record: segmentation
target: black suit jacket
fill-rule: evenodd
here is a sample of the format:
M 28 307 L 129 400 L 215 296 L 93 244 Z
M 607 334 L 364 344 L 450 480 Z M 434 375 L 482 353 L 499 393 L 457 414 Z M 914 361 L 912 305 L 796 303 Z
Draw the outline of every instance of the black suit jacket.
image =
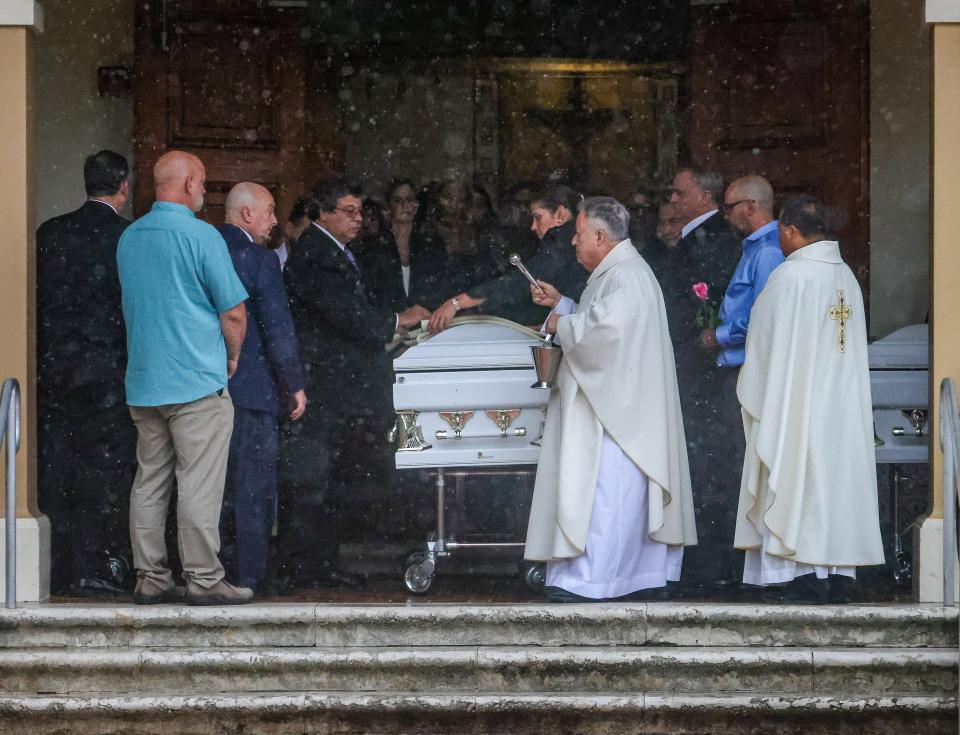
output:
M 37 230 L 37 340 L 39 401 L 44 404 L 59 394 L 58 404 L 71 391 L 82 388 L 97 396 L 100 407 L 123 405 L 123 377 L 126 363 L 125 334 L 122 317 L 122 303 L 116 256 L 118 240 L 129 223 L 108 205 L 97 201 L 88 201 L 77 210 L 44 222 Z
M 585 287 L 589 274 L 576 260 L 576 253 L 572 240 L 575 230 L 574 222 L 549 229 L 540 243 L 539 250 L 524 263 L 533 276 L 555 286 L 563 295 L 578 301 Z M 510 271 L 493 280 L 469 290 L 469 294 L 475 298 L 484 298 L 485 302 L 479 308 L 479 312 L 501 316 L 526 325 L 541 324 L 550 310 L 532 303 L 528 282 L 516 268 L 510 265 Z
M 476 243 L 476 249 L 468 253 L 447 253 L 439 236 L 429 228 L 424 228 L 418 254 L 411 253 L 414 282 L 411 283 L 411 303 L 420 304 L 432 310 L 438 307 L 450 297 L 455 296 L 491 279 L 498 274 L 493 257 L 499 235 L 494 229 L 475 227 L 472 235 Z
M 355 252 L 360 268 L 360 276 L 371 302 L 380 309 L 388 309 L 399 312 L 415 304 L 427 305 L 452 294 L 446 294 L 447 285 L 442 286 L 443 295 L 438 296 L 434 293 L 438 288 L 446 267 L 447 256 L 440 242 L 426 236 L 418 229 L 411 234 L 410 249 L 410 292 L 408 296 L 403 287 L 402 267 L 394 236 L 389 231 L 362 241 Z
M 741 255 L 741 241 L 719 212 L 706 220 L 680 240 L 666 255 L 661 283 L 668 315 L 668 321 L 678 367 L 678 377 L 682 384 L 690 371 L 696 372 L 709 367 L 715 362 L 715 355 L 704 351 L 699 347 L 700 328 L 695 324 L 700 302 L 692 292 L 693 285 L 703 281 L 709 286 L 709 301 L 718 314 L 727 287 Z
M 404 310 L 409 306 L 407 294 L 404 289 L 401 263 L 392 234 L 387 233 L 365 238 L 352 248 L 359 265 L 361 280 L 371 303 L 378 308 L 398 312 Z
M 309 415 L 334 410 L 347 417 L 381 412 L 383 397 L 392 380 L 391 364 L 383 346 L 393 338 L 397 317 L 393 310 L 380 308 L 371 303 L 360 276 L 336 242 L 312 224 L 297 241 L 284 270 L 294 325 L 300 341 L 307 393 L 317 404 Z
M 297 340 L 292 321 L 278 257 L 274 251 L 254 244 L 240 228 L 226 223 L 218 229 L 226 241 L 236 272 L 250 297 L 246 300 L 247 316 L 247 330 L 236 371 L 229 381 L 229 390 L 234 404 L 240 408 L 262 411 L 275 415 L 280 411 L 278 393 L 286 397 L 304 388 Z

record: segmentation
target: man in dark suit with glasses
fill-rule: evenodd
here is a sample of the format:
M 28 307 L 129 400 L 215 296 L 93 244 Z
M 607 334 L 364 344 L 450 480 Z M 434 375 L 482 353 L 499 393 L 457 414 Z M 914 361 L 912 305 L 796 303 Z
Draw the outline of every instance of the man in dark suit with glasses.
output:
M 414 327 L 430 313 L 418 305 L 397 313 L 373 305 L 363 285 L 363 275 L 349 245 L 359 234 L 362 216 L 361 190 L 350 182 L 338 177 L 320 182 L 312 189 L 313 209 L 317 216 L 300 237 L 285 267 L 288 296 L 304 363 L 306 391 L 316 406 L 287 431 L 282 447 L 280 537 L 285 576 L 296 586 L 359 586 L 362 580 L 338 568 L 337 510 L 358 484 L 373 482 L 388 486 L 393 463 L 385 437 L 393 420 L 392 407 L 383 405 L 384 385 L 392 383 L 392 366 L 385 347 L 397 330 Z

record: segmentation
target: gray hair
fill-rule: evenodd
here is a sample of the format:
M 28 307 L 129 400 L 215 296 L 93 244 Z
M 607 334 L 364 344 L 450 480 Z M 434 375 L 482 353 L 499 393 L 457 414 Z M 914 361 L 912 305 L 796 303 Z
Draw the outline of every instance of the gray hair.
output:
M 628 238 L 629 213 L 625 206 L 615 199 L 607 196 L 597 196 L 584 199 L 579 205 L 578 210 L 583 213 L 587 219 L 595 220 L 607 234 L 610 239 L 618 242 Z
M 714 203 L 718 205 L 722 203 L 724 190 L 723 179 L 719 173 L 711 171 L 702 171 L 689 167 L 679 168 L 677 173 L 684 171 L 689 172 L 697 185 L 700 189 L 709 193 Z

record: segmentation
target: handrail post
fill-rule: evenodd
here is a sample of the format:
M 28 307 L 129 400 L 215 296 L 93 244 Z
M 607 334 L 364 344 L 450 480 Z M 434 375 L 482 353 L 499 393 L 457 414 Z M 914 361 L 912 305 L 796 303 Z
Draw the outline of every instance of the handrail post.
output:
M 941 381 L 939 407 L 940 411 L 939 427 L 940 431 L 940 446 L 944 459 L 943 476 L 943 536 L 942 543 L 943 565 L 942 569 L 943 589 L 943 605 L 952 607 L 956 604 L 955 594 L 957 554 L 956 519 L 958 496 L 960 488 L 960 433 L 958 433 L 960 420 L 956 396 L 956 384 L 952 378 L 945 378 Z
M 6 422 L 6 495 L 5 514 L 6 532 L 5 536 L 6 546 L 6 608 L 14 609 L 17 603 L 16 580 L 16 457 L 19 441 L 18 415 L 19 411 L 19 392 L 15 387 L 10 393 L 7 414 L 4 418 Z
M 0 395 L 0 442 L 6 442 L 5 538 L 5 567 L 6 607 L 11 609 L 16 607 L 16 461 L 16 455 L 19 449 L 20 439 L 20 390 L 18 380 L 9 377 L 3 383 Z
M 942 550 L 943 554 L 943 605 L 949 607 L 954 606 L 955 567 L 954 558 L 956 553 L 955 544 L 955 518 L 956 491 L 954 485 L 954 439 L 950 435 L 943 443 L 944 467 L 944 497 Z

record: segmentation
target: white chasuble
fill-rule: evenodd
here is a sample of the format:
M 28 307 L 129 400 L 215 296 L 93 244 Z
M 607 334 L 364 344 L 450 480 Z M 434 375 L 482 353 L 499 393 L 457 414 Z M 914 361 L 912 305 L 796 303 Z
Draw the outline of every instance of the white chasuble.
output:
M 526 540 L 525 559 L 550 561 L 583 556 L 589 536 L 597 534 L 591 523 L 604 443 L 607 438 L 644 475 L 646 516 L 638 526 L 651 541 L 680 547 L 697 543 L 692 496 L 672 346 L 670 342 L 662 294 L 652 271 L 627 239 L 614 248 L 592 272 L 575 313 L 558 319 L 557 336 L 564 353 L 549 403 Z
M 747 442 L 739 499 L 735 546 L 761 558 L 748 558 L 745 568 L 750 581 L 765 583 L 784 581 L 809 571 L 853 574 L 845 568 L 884 563 L 880 533 L 866 330 L 862 296 L 857 280 L 841 258 L 837 241 L 819 241 L 794 252 L 772 274 L 752 309 L 746 347 L 746 358 L 737 384 Z M 775 557 L 765 565 L 762 558 Z

